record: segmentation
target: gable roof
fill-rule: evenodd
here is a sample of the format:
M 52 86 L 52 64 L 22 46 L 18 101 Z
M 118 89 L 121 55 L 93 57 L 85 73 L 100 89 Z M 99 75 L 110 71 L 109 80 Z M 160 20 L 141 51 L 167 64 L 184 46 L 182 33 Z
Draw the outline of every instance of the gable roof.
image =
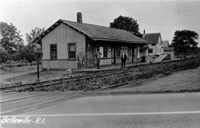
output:
M 169 41 L 167 40 L 163 41 L 162 42 L 162 47 L 169 47 Z
M 174 47 L 164 47 L 163 50 L 166 51 L 174 51 Z
M 148 33 L 144 35 L 144 39 L 151 43 L 152 44 L 156 44 L 158 42 L 159 38 L 161 35 L 160 33 Z
M 92 39 L 92 40 L 99 41 L 106 41 L 121 42 L 132 43 L 143 44 L 147 44 L 149 43 L 145 40 L 136 36 L 131 33 L 128 32 L 124 30 L 116 29 L 102 26 L 89 24 L 83 23 L 79 23 L 71 21 L 68 21 L 66 20 L 61 19 L 59 20 L 46 30 L 40 35 L 33 40 L 32 43 L 40 41 L 41 39 L 54 29 L 59 25 L 62 23 L 86 36 Z

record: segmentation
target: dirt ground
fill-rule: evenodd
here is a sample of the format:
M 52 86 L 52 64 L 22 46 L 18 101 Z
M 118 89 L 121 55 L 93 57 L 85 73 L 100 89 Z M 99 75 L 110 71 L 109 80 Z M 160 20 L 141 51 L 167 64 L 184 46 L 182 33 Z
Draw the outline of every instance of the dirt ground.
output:
M 35 66 L 27 66 L 25 67 L 17 67 L 4 70 L 0 69 L 0 83 L 15 82 L 19 82 L 19 81 L 23 83 L 36 81 L 37 77 L 37 67 Z M 59 77 L 63 77 L 66 76 L 67 72 L 65 71 L 44 71 L 40 72 L 40 79 L 44 80 L 47 79 Z
M 157 92 L 155 93 L 164 92 L 185 92 L 183 91 L 189 92 L 200 91 L 200 66 L 199 68 L 191 69 L 186 70 L 182 71 L 175 72 L 166 76 L 152 78 L 152 79 L 142 81 L 124 86 L 120 87 L 116 89 L 108 90 L 102 92 L 106 93 L 128 93 L 149 93 L 153 92 L 151 93 Z
M 37 66 L 23 66 L 21 67 L 10 67 L 12 68 L 5 67 L 0 69 L 0 74 L 2 75 L 16 73 L 20 73 L 30 71 L 38 69 L 37 68 Z

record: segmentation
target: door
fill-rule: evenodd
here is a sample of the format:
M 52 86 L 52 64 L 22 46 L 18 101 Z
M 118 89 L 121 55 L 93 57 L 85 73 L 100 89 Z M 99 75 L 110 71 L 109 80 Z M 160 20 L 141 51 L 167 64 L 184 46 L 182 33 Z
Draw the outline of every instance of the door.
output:
M 87 68 L 91 68 L 95 67 L 95 60 L 96 48 L 95 47 L 91 45 L 89 49 L 85 52 L 87 52 Z
M 128 51 L 128 62 L 132 62 L 132 57 L 133 59 L 132 54 L 132 48 L 129 48 Z
M 115 47 L 112 47 L 111 50 L 111 62 L 112 64 L 116 64 L 115 51 Z
M 132 62 L 134 62 L 134 55 L 135 57 L 134 47 L 130 50 L 132 50 Z

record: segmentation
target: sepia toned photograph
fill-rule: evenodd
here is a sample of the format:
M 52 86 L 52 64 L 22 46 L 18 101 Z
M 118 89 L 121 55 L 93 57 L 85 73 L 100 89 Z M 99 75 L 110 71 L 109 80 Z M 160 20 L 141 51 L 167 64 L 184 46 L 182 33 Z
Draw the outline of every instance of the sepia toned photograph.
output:
M 0 128 L 200 128 L 200 13 L 200 0 L 1 0 L 0 5 L 0 122 Z

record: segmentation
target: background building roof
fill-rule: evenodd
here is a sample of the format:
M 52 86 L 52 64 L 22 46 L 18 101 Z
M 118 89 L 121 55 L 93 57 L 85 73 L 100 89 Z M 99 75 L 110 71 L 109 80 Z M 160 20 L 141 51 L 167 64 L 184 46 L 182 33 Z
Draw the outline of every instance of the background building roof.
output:
M 174 51 L 174 47 L 164 47 L 164 51 Z
M 160 33 L 146 33 L 148 34 L 144 34 L 144 39 L 148 41 L 149 43 L 154 44 L 158 43 L 159 37 L 161 36 Z
M 162 47 L 169 47 L 169 41 L 167 40 L 163 41 L 162 42 Z

